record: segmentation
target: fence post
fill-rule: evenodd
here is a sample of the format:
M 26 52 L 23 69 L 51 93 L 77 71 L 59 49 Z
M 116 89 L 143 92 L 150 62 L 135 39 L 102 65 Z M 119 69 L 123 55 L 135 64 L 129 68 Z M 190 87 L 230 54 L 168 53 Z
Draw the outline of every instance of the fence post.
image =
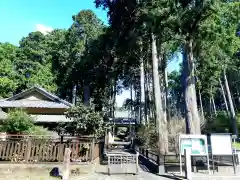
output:
M 148 150 L 146 150 L 146 157 L 148 160 Z
M 27 145 L 25 151 L 25 158 L 24 156 L 25 162 L 28 162 L 30 157 L 32 142 L 31 144 L 31 139 L 29 139 L 31 138 L 27 139 Z
M 63 178 L 61 179 L 65 180 L 69 180 L 70 170 L 70 156 L 71 152 L 70 148 L 66 148 L 65 150 L 64 159 L 63 165 L 64 167 Z
M 108 175 L 110 175 L 110 155 L 108 155 Z
M 158 154 L 157 157 L 157 165 L 160 165 L 160 158 Z
M 58 161 L 61 162 L 59 161 L 63 160 L 64 146 L 64 144 L 59 144 L 58 149 Z
M 160 174 L 164 174 L 166 172 L 165 167 L 165 156 L 167 155 L 164 155 L 158 154 L 157 158 L 158 156 L 158 164 L 157 162 L 158 166 L 158 173 Z

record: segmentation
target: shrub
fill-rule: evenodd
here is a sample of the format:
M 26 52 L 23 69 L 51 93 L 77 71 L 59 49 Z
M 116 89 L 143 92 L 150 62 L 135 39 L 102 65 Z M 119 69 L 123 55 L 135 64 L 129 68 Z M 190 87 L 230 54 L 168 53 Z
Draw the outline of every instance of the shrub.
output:
M 206 120 L 204 127 L 202 131 L 202 132 L 206 134 L 207 133 L 227 133 L 231 132 L 231 119 L 224 111 L 220 111 L 216 116 L 211 117 L 207 117 Z
M 218 112 L 217 116 L 211 117 L 206 118 L 206 121 L 204 125 L 203 132 L 204 133 L 231 133 L 232 131 L 232 125 L 231 118 L 225 111 L 222 111 Z M 240 130 L 240 114 L 237 114 L 237 125 L 239 132 Z
M 27 132 L 32 128 L 34 127 L 33 120 L 35 120 L 24 111 L 20 109 L 21 110 L 13 110 L 9 112 L 7 117 L 3 122 L 1 129 L 3 131 L 8 132 L 6 133 L 17 134 Z
M 28 131 L 26 131 L 27 134 L 32 135 L 36 135 L 43 136 L 50 135 L 50 133 L 47 128 L 46 128 L 39 126 L 35 126 L 31 127 Z
M 157 148 L 157 142 L 158 136 L 156 131 L 155 124 L 153 123 L 151 123 L 147 125 L 140 125 L 137 127 L 136 140 L 136 145 L 149 149 L 156 150 Z
M 168 124 L 168 133 L 169 131 L 168 139 L 169 147 L 169 151 L 172 152 L 178 153 L 179 147 L 179 134 L 184 134 L 186 131 L 185 119 L 182 118 L 178 116 L 176 116 L 171 119 Z
M 95 112 L 92 107 L 87 107 L 82 104 L 77 105 L 79 106 L 75 106 L 70 109 L 69 110 L 66 114 L 66 117 L 71 119 L 73 121 L 68 123 L 64 123 L 57 127 L 57 130 L 60 134 L 60 132 L 69 133 L 73 135 L 90 135 L 96 137 L 100 137 L 104 135 L 105 129 L 106 127 L 107 129 L 107 125 L 104 121 L 103 115 L 98 112 Z

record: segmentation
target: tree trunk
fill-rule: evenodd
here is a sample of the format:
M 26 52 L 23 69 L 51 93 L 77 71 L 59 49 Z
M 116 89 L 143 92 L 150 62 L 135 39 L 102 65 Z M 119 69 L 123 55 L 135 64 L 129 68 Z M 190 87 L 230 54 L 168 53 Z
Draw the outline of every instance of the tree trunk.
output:
M 144 107 L 145 123 L 148 124 L 149 122 L 149 108 L 150 110 L 149 105 L 149 93 L 148 86 L 147 67 L 146 69 L 147 62 L 146 65 L 144 67 L 144 74 L 145 72 L 144 81 L 144 94 L 145 98 Z
M 113 119 L 115 116 L 115 107 L 116 101 L 117 87 L 117 83 L 115 79 L 114 81 L 113 92 L 113 96 L 112 107 Z
M 84 93 L 83 92 L 84 96 L 84 105 L 86 106 L 90 106 L 90 89 L 88 85 L 84 85 L 83 89 Z
M 115 117 L 115 109 L 116 93 L 116 82 L 114 78 L 111 79 L 110 90 L 110 99 L 109 103 L 110 117 L 113 118 Z
M 141 120 L 140 115 L 141 117 L 141 109 L 140 105 L 141 101 L 140 83 L 140 78 L 136 77 L 138 78 L 135 78 L 134 85 L 134 116 L 136 119 L 138 123 L 142 123 Z
M 72 92 L 72 104 L 75 105 L 76 103 L 76 91 L 77 87 L 76 83 L 73 87 Z
M 215 117 L 217 114 L 216 107 L 213 95 L 211 95 L 211 99 L 213 110 Z
M 130 112 L 130 118 L 134 117 L 133 116 L 133 89 L 132 84 L 131 82 L 130 89 L 130 97 L 131 101 Z
M 203 123 L 205 118 L 204 115 L 203 106 L 202 101 L 202 97 L 200 89 L 198 92 L 199 96 L 200 108 L 202 121 Z
M 164 154 L 168 151 L 168 146 L 167 148 L 168 142 L 168 138 L 167 140 L 168 135 L 168 131 L 167 129 L 166 122 L 164 122 L 163 111 L 162 104 L 161 91 L 159 81 L 159 76 L 158 67 L 159 67 L 158 63 L 156 41 L 155 37 L 152 33 L 152 64 L 153 82 L 153 88 L 154 98 L 155 108 L 156 126 L 158 134 L 158 141 L 159 149 L 159 153 Z
M 151 80 L 151 77 L 149 73 L 147 77 L 148 77 L 147 86 L 148 84 L 148 98 L 149 102 L 148 100 L 149 110 L 149 118 L 151 119 L 155 119 L 154 108 L 152 102 L 153 102 L 153 98 L 152 94 L 153 88 Z
M 237 109 L 239 109 L 240 105 L 240 96 L 239 91 L 237 86 L 236 84 L 237 97 L 237 103 L 238 101 L 237 105 L 238 103 Z
M 233 104 L 231 93 L 229 88 L 228 81 L 227 79 L 225 69 L 223 73 L 224 78 L 224 82 L 227 94 L 227 97 L 229 102 L 230 108 L 230 116 L 231 114 L 232 123 L 233 133 L 238 136 L 238 130 L 237 126 L 236 117 L 235 110 Z
M 219 82 L 221 89 L 222 94 L 225 106 L 227 114 L 229 113 L 229 109 L 226 97 L 225 91 L 223 86 L 222 83 L 221 79 L 219 77 Z
M 168 122 L 170 119 L 170 111 L 168 97 L 168 80 L 167 65 L 164 69 L 164 77 L 165 91 L 165 100 L 166 114 L 166 118 Z
M 194 69 L 193 52 L 193 42 L 190 38 L 184 45 L 183 54 L 183 79 L 184 95 L 185 109 L 186 129 L 186 133 L 190 133 L 192 134 L 194 133 L 199 134 L 201 133 L 200 126 L 200 118 L 198 112 L 196 96 L 195 81 Z
M 166 105 L 166 96 L 165 89 L 165 85 L 164 78 L 165 80 L 164 73 L 163 71 L 160 71 L 159 76 L 159 80 L 160 86 L 161 96 L 162 104 L 163 114 L 164 122 L 167 122 L 167 118 Z M 159 57 L 159 59 L 162 59 L 162 57 Z
M 212 104 L 211 97 L 209 97 L 209 114 L 211 118 L 212 116 Z
M 143 60 L 141 57 L 140 68 L 140 121 L 141 123 L 146 122 L 146 119 L 142 118 L 144 117 L 143 114 L 145 114 L 146 111 L 145 110 L 146 106 L 145 108 L 145 87 L 144 83 L 145 85 L 144 72 L 144 65 Z M 144 105 L 144 108 L 143 106 Z
M 213 95 L 212 86 L 211 87 L 211 95 L 210 96 L 212 108 L 215 116 L 217 115 L 216 107 L 215 102 Z

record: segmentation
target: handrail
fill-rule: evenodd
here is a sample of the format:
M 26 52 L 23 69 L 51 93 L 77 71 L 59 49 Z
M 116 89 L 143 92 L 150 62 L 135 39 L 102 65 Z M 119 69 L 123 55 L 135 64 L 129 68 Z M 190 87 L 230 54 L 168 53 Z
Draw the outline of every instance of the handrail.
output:
M 137 148 L 139 149 L 135 151 L 138 151 L 140 155 L 142 155 L 148 159 L 152 160 L 153 161 L 158 164 L 160 163 L 160 159 L 158 154 L 157 156 L 157 154 L 153 152 L 148 150 L 149 149 Z M 155 159 L 151 157 L 153 156 L 157 157 Z
M 167 154 L 160 156 L 162 155 L 159 155 L 155 152 L 148 150 L 149 149 L 138 148 L 138 151 L 137 149 L 135 150 L 139 152 L 139 154 L 150 160 L 159 165 L 163 163 L 164 165 L 166 162 L 166 157 L 170 156 L 174 156 L 175 157 L 180 155 L 178 154 Z M 155 158 L 152 157 L 154 156 Z

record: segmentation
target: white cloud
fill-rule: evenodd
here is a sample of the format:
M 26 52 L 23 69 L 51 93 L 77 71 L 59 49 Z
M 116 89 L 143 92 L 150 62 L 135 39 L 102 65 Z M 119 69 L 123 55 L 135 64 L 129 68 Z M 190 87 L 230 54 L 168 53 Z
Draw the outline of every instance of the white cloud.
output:
M 45 35 L 53 30 L 53 28 L 51 27 L 46 26 L 42 24 L 36 24 L 36 31 L 39 31 Z

